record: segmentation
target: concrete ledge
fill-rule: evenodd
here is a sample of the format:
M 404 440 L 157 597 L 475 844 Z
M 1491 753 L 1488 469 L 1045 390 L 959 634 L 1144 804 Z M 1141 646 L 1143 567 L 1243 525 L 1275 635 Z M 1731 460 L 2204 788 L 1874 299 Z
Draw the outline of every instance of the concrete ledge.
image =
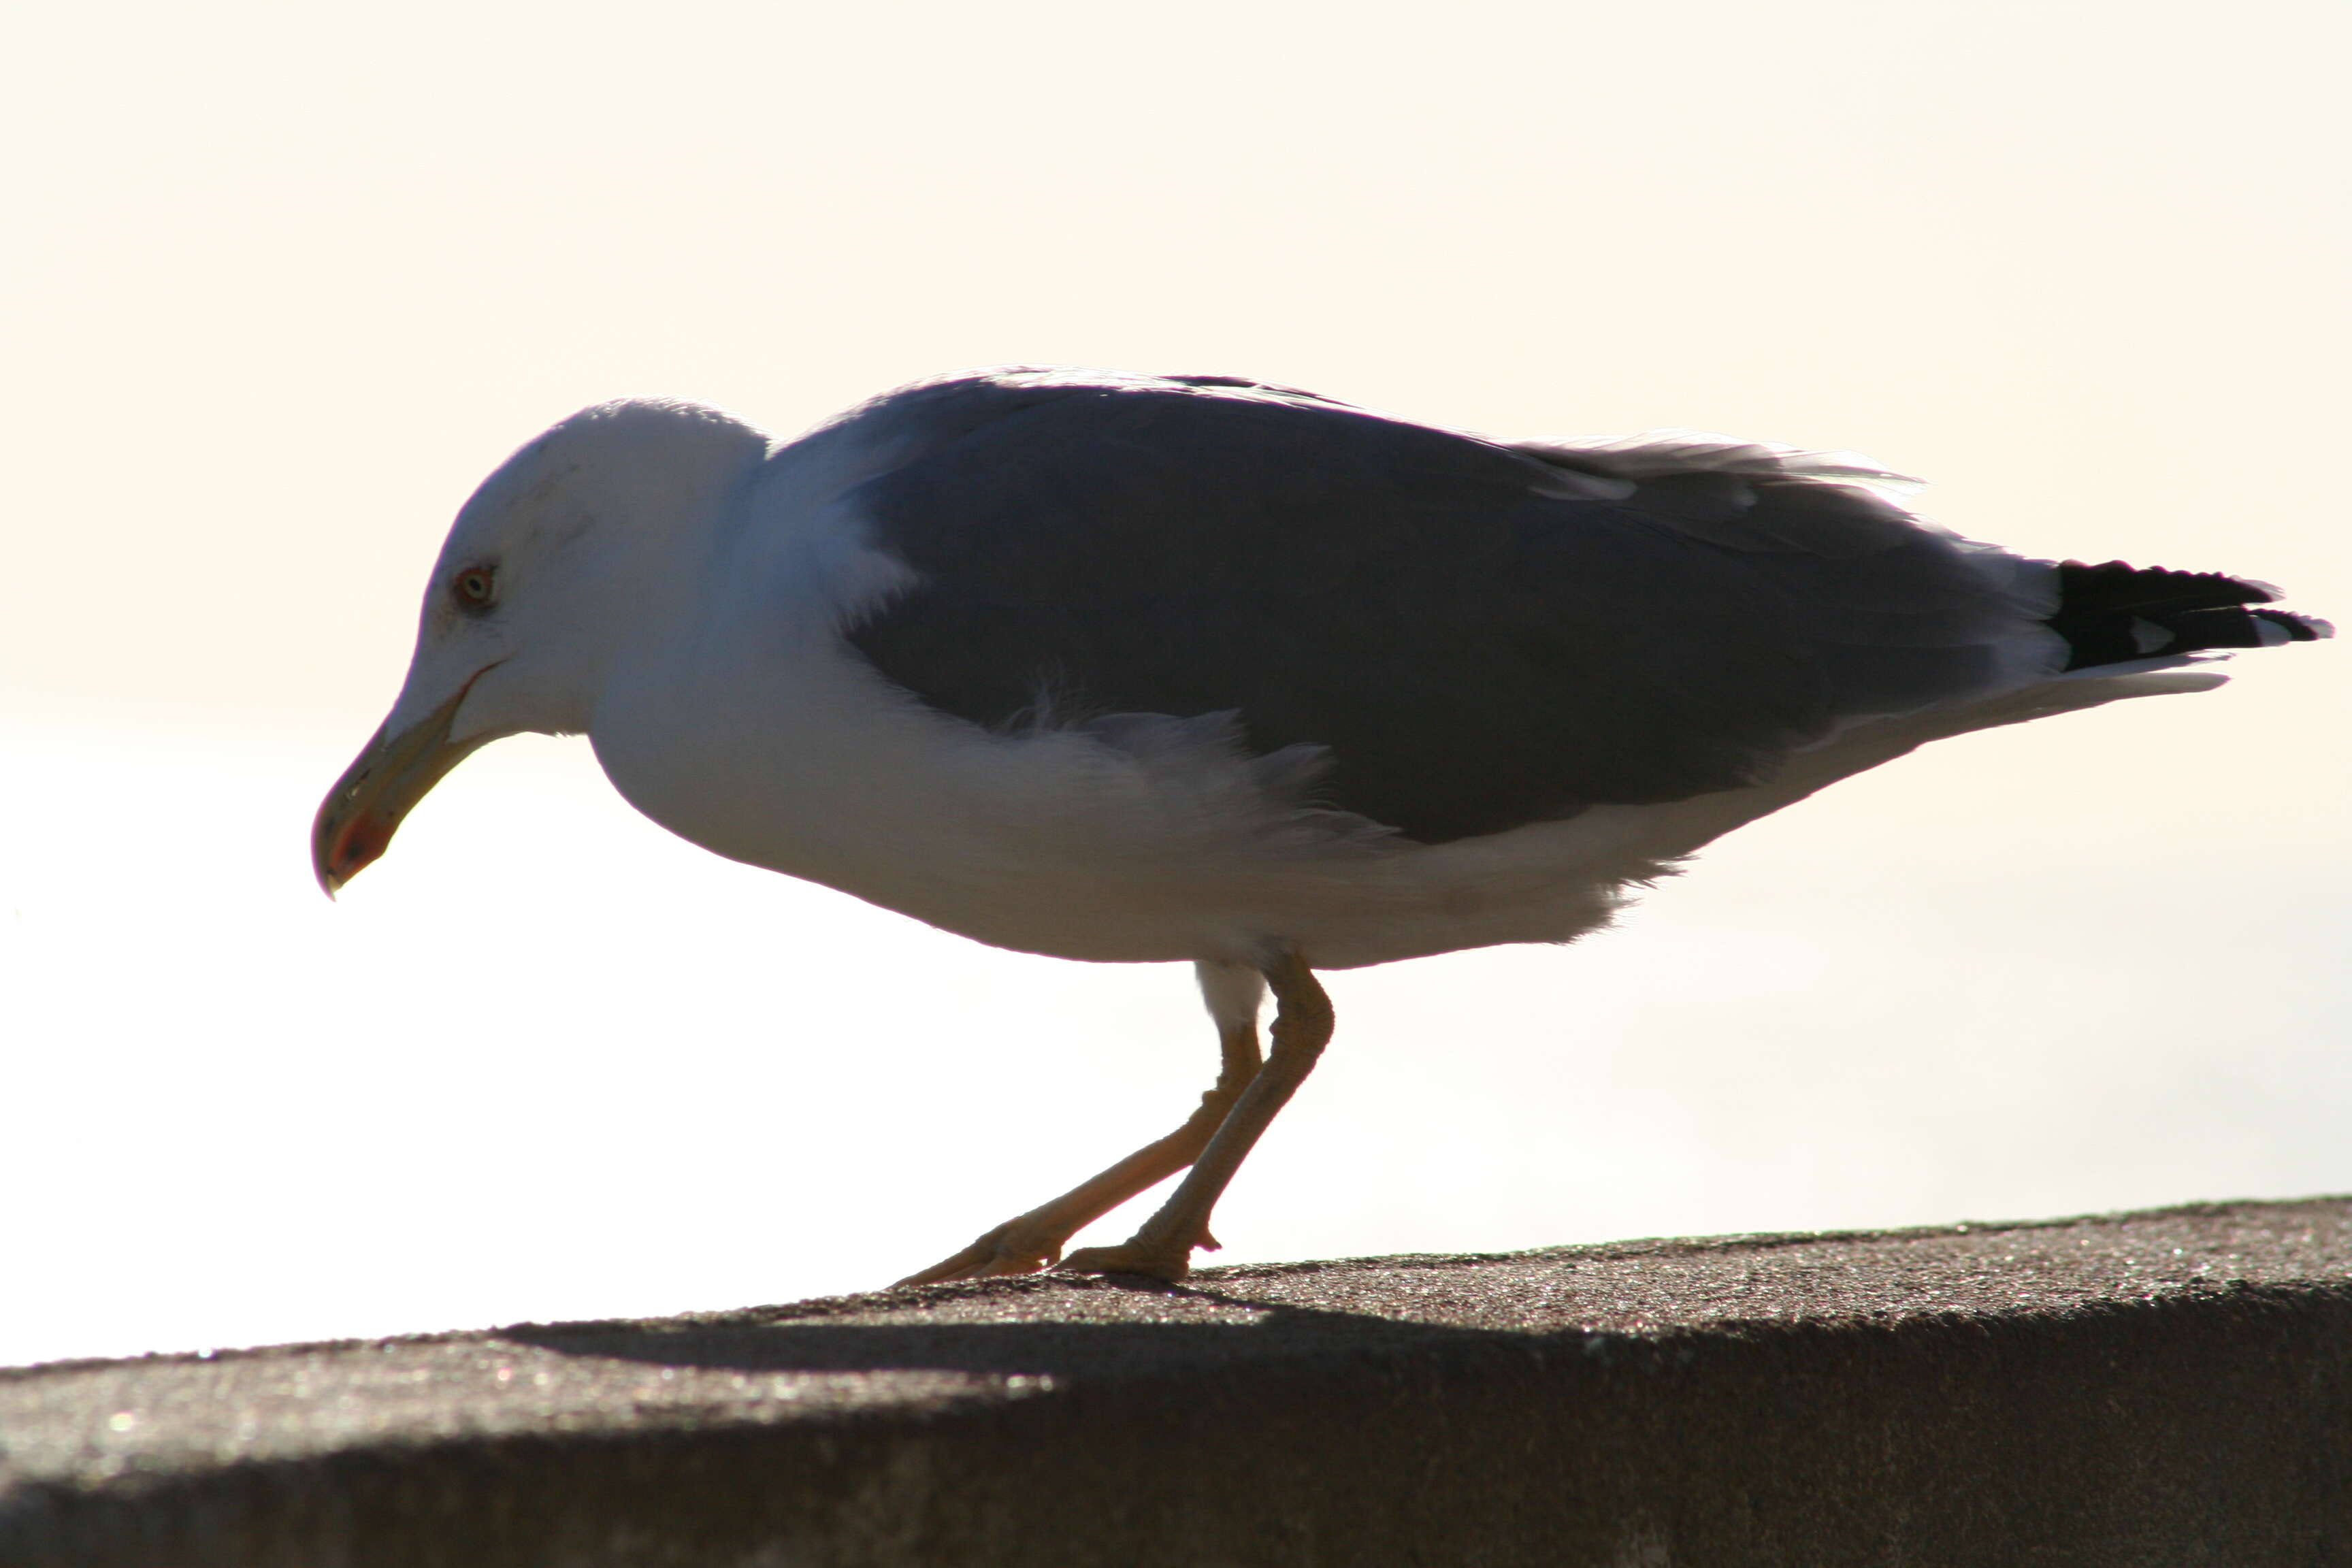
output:
M 1639 1243 L 1482 1258 L 1412 1258 L 1209 1271 L 1182 1288 L 1043 1276 L 651 1322 L 589 1323 L 0 1372 L 0 1563 L 8 1568 L 787 1567 L 875 1564 L 1599 1565 L 1608 1566 L 2352 1564 L 2352 1199 L 2218 1205 L 2030 1226 Z

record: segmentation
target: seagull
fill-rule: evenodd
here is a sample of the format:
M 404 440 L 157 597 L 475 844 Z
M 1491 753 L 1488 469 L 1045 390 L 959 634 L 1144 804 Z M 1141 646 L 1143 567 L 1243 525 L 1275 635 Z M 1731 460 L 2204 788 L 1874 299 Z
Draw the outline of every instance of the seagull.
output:
M 388 717 L 316 814 L 313 866 L 329 896 L 383 853 L 406 812 L 473 750 L 516 732 L 584 733 L 618 793 L 656 823 L 716 854 L 822 884 L 987 944 L 1094 963 L 1191 962 L 1221 1043 L 1221 1072 L 1181 1126 L 900 1284 L 1065 1268 L 1181 1279 L 1239 1165 L 1318 1061 L 1334 1021 L 1316 973 L 1496 944 L 1572 942 L 1717 837 L 1929 742 L 2137 697 L 2211 689 L 2221 651 L 2329 637 L 2326 621 L 2272 608 L 2268 584 L 2216 574 L 2032 559 L 1959 538 L 1906 509 L 1911 482 L 1860 458 L 1675 430 L 1601 441 L 1510 441 L 1427 425 L 1247 378 L 1014 366 L 941 376 L 882 395 L 790 441 L 696 402 L 634 398 L 586 408 L 521 447 L 463 504 L 427 583 L 413 662 Z M 1127 1243 L 1064 1252 L 1083 1227 L 1179 1172 L 1185 1177 Z

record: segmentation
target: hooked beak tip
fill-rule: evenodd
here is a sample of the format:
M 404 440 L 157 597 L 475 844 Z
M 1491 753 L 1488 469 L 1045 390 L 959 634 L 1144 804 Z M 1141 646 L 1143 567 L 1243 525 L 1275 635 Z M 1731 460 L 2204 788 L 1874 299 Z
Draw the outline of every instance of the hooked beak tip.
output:
M 475 672 L 432 712 L 394 732 L 387 721 L 331 790 L 314 816 L 311 833 L 312 868 L 322 891 L 331 901 L 349 879 L 383 855 L 407 812 L 461 760 L 491 737 L 486 735 L 452 743 L 448 736 L 457 714 L 474 685 L 495 663 Z
M 337 805 L 347 801 L 356 782 L 364 778 L 361 763 L 355 766 L 328 796 L 313 821 L 310 841 L 312 871 L 320 889 L 333 902 L 352 870 L 344 858 L 355 819 L 344 819 Z

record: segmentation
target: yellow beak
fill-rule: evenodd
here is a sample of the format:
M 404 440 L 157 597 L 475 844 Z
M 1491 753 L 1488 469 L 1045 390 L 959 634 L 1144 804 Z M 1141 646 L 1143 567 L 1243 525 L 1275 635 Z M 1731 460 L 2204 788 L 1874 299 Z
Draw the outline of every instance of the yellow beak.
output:
M 311 841 L 314 873 L 331 900 L 350 879 L 383 855 L 404 816 L 445 776 L 490 736 L 453 744 L 447 737 L 457 713 L 483 671 L 478 671 L 450 698 L 419 721 L 396 735 L 382 728 L 325 796 L 314 820 Z

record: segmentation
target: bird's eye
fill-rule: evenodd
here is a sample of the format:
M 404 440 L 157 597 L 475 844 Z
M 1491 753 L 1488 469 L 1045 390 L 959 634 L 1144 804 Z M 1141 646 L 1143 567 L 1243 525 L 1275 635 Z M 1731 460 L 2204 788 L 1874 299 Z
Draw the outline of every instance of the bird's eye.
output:
M 458 573 L 452 581 L 452 593 L 461 608 L 475 610 L 488 607 L 493 601 L 495 595 L 495 578 L 491 567 L 471 567 Z

